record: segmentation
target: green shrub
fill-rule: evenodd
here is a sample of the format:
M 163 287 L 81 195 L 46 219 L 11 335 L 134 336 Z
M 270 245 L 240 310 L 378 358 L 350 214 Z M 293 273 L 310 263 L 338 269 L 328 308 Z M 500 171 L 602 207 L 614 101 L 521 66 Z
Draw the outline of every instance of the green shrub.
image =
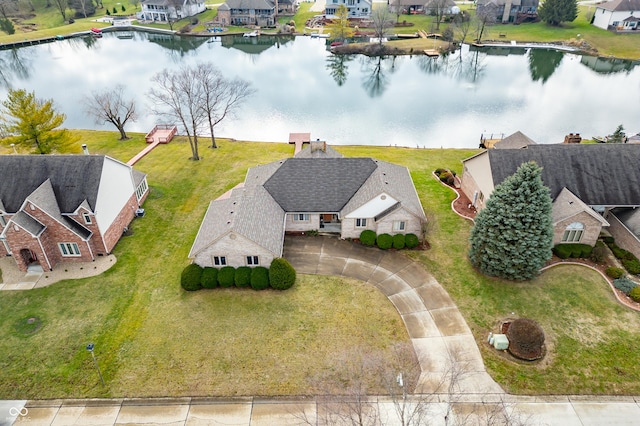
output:
M 590 257 L 593 247 L 589 245 L 585 244 L 572 244 L 566 243 L 564 244 L 559 244 L 554 247 L 553 251 L 556 255 L 562 259 L 573 258 L 585 258 Z
M 635 287 L 629 292 L 629 296 L 632 300 L 636 302 L 640 302 L 640 287 Z
M 397 234 L 392 237 L 393 239 L 393 248 L 397 249 L 399 250 L 404 248 L 406 244 L 405 238 L 406 238 L 404 234 Z
M 603 242 L 608 245 L 611 244 L 613 244 L 615 241 L 614 237 L 610 236 L 604 236 L 602 239 Z
M 278 290 L 286 290 L 293 286 L 296 279 L 296 271 L 285 258 L 275 258 L 272 262 L 269 269 L 269 282 L 271 287 Z
M 233 286 L 235 281 L 235 268 L 230 266 L 224 266 L 219 270 L 218 275 L 218 282 L 220 287 L 227 288 Z
M 443 173 L 447 171 L 446 169 L 441 168 L 437 168 L 435 171 L 435 173 L 438 177 Z
M 374 246 L 376 241 L 376 233 L 372 230 L 365 230 L 363 231 L 362 231 L 359 238 L 362 245 L 369 246 Z
M 636 259 L 634 255 L 630 252 L 622 248 L 621 248 L 614 244 L 610 244 L 609 247 L 616 258 L 622 260 L 631 260 Z
M 418 246 L 420 242 L 418 237 L 414 234 L 410 233 L 405 235 L 405 241 L 406 247 L 410 249 L 414 248 Z
M 629 273 L 633 275 L 637 275 L 640 274 L 640 261 L 636 258 L 634 259 L 622 259 L 621 262 L 625 268 Z
M 605 269 L 605 274 L 610 277 L 610 278 L 615 279 L 621 278 L 624 274 L 624 270 L 622 268 L 614 267 L 609 267 Z
M 184 268 L 181 274 L 181 285 L 184 290 L 189 291 L 195 291 L 201 289 L 201 277 L 203 270 L 199 265 L 195 264 L 191 264 Z
M 622 278 L 616 279 L 613 282 L 614 287 L 623 292 L 626 294 L 630 294 L 629 293 L 632 289 L 637 287 L 637 284 L 629 279 L 630 278 L 623 277 Z
M 218 269 L 213 267 L 205 267 L 202 272 L 201 279 L 201 287 L 209 289 L 218 287 Z
M 602 263 L 606 261 L 607 254 L 608 250 L 605 245 L 601 242 L 599 241 L 593 249 L 590 257 L 593 262 L 598 263 Z M 598 243 L 602 243 L 599 246 Z
M 265 289 L 269 287 L 269 270 L 264 267 L 259 266 L 252 269 L 251 273 L 250 282 L 251 287 L 256 290 L 261 290 Z
M 391 248 L 393 243 L 393 237 L 390 235 L 385 233 L 377 236 L 376 243 L 379 248 L 385 250 Z
M 250 286 L 251 276 L 251 268 L 247 266 L 240 266 L 235 271 L 234 280 L 235 286 L 239 288 L 246 287 Z

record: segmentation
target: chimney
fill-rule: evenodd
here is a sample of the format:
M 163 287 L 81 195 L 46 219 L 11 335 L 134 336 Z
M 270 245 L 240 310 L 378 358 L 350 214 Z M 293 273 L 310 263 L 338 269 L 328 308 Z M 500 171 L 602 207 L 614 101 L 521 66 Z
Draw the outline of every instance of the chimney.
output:
M 86 144 L 82 144 L 82 148 L 84 155 L 89 155 L 89 151 Z

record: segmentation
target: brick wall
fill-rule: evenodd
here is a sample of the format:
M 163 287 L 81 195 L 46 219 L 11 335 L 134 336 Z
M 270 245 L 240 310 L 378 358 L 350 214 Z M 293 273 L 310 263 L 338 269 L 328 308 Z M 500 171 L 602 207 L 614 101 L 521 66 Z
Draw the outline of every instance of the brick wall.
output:
M 474 195 L 477 191 L 478 196 L 476 202 L 476 208 L 478 212 L 485 207 L 486 197 L 484 194 L 481 198 L 481 191 L 479 187 L 473 177 L 465 170 L 462 177 L 461 182 L 461 190 L 469 199 L 473 204 Z
M 615 239 L 616 245 L 632 253 L 637 257 L 640 258 L 640 241 L 614 214 L 610 214 L 606 217 L 610 224 L 608 230 Z
M 371 230 L 376 231 L 376 226 L 375 222 L 373 218 L 367 218 L 367 227 L 356 227 L 356 218 L 346 218 L 342 220 L 341 229 L 341 238 L 359 238 L 362 231 L 367 229 Z
M 584 227 L 583 235 L 579 243 L 594 246 L 599 236 L 602 226 L 601 222 L 596 219 L 586 212 L 582 212 L 565 220 L 561 221 L 554 225 L 553 245 L 560 244 L 563 234 L 569 224 L 576 222 L 583 223 Z
M 247 266 L 246 260 L 246 256 L 259 256 L 259 266 L 269 267 L 275 255 L 269 251 L 243 236 L 235 233 L 231 233 L 226 235 L 217 241 L 213 245 L 206 248 L 195 257 L 194 262 L 202 267 L 211 266 L 218 266 L 213 264 L 213 256 L 225 256 L 227 261 L 227 266 L 239 267 L 240 266 Z
M 317 214 L 309 214 L 309 221 L 293 221 L 294 213 L 287 213 L 285 223 L 285 232 L 302 232 L 312 230 L 319 230 L 320 226 L 320 215 L 316 213 Z

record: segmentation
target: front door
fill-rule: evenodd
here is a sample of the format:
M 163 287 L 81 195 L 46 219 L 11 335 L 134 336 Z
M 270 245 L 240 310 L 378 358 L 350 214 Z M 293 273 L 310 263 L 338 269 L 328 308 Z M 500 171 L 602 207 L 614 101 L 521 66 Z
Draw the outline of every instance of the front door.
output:
M 20 255 L 21 255 L 26 265 L 28 266 L 33 263 L 37 261 L 37 257 L 36 255 L 32 250 L 28 249 L 21 249 L 20 251 Z

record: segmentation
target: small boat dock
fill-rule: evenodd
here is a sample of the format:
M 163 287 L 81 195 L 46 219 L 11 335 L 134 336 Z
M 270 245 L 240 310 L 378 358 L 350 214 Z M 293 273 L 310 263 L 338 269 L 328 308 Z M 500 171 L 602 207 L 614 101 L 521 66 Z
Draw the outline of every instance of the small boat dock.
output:
M 157 124 L 150 132 L 146 134 L 145 139 L 147 143 L 152 143 L 156 142 L 161 143 L 169 143 L 173 137 L 177 132 L 177 127 L 172 124 Z

